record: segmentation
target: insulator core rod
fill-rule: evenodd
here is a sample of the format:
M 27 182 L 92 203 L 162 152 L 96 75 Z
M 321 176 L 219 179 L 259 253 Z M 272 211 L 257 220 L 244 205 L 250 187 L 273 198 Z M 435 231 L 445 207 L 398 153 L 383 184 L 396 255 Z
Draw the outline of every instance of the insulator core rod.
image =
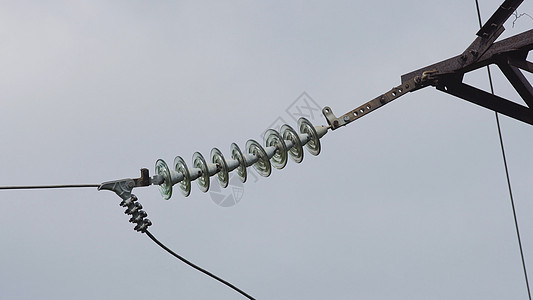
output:
M 248 167 L 253 165 L 258 162 L 259 158 L 259 156 L 258 155 L 248 154 L 243 154 L 245 165 L 245 167 Z
M 198 151 L 193 154 L 192 167 L 188 167 L 183 159 L 179 155 L 175 158 L 173 168 L 169 168 L 167 164 L 161 159 L 156 161 L 156 176 L 158 180 L 153 184 L 159 184 L 161 193 L 164 199 L 171 199 L 173 185 L 178 185 L 185 196 L 190 194 L 192 181 L 196 180 L 201 192 L 208 192 L 210 185 L 210 177 L 216 176 L 220 184 L 224 188 L 228 186 L 229 180 L 229 173 L 235 171 L 241 181 L 245 182 L 247 178 L 247 168 L 253 166 L 261 176 L 268 177 L 271 173 L 272 167 L 279 169 L 284 168 L 290 156 L 297 164 L 303 160 L 303 146 L 313 155 L 317 155 L 321 152 L 320 140 L 330 129 L 326 126 L 313 126 L 306 118 L 299 118 L 298 123 L 299 133 L 287 124 L 281 126 L 280 132 L 270 129 L 265 132 L 264 146 L 254 140 L 248 140 L 243 152 L 234 142 L 230 148 L 231 158 L 226 159 L 218 148 L 212 148 L 210 155 L 210 159 L 208 163 Z
M 274 158 L 273 157 L 276 153 L 276 151 L 279 151 L 278 147 L 274 146 L 269 146 L 264 149 L 266 153 L 268 158 L 270 159 Z
M 299 134 L 299 138 L 302 145 L 303 146 L 304 146 L 311 140 L 311 136 L 308 134 Z
M 290 150 L 294 145 L 294 143 L 290 140 L 284 140 L 285 146 L 286 144 L 286 148 L 289 152 Z
M 183 174 L 179 172 L 177 172 L 173 170 L 169 170 L 170 172 L 170 176 L 172 185 L 174 185 L 182 181 L 184 178 Z
M 190 180 L 193 181 L 197 179 L 201 176 L 202 176 L 202 170 L 198 168 L 189 168 Z
M 239 161 L 234 159 L 230 159 L 226 161 L 228 170 L 230 172 L 236 169 L 239 165 Z

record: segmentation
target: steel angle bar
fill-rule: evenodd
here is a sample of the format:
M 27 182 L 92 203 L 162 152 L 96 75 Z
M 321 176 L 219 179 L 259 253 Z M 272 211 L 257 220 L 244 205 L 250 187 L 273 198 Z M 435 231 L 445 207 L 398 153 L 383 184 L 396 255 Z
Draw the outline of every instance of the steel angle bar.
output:
M 521 4 L 524 0 L 505 0 L 502 4 L 481 28 L 476 35 L 480 37 L 485 37 L 489 36 L 493 34 L 497 31 L 499 27 L 503 26 L 503 24 L 513 13 Z
M 462 82 L 461 79 L 451 79 L 440 81 L 436 88 L 439 90 L 481 106 L 488 109 L 495 111 L 528 124 L 533 125 L 533 114 L 531 109 L 506 99 L 471 86 Z
M 529 107 L 533 107 L 533 88 L 527 79 L 518 67 L 511 65 L 510 60 L 513 58 L 506 57 L 497 63 L 498 66 L 509 81 L 524 101 Z
M 533 29 L 495 43 L 483 54 L 479 58 L 476 62 L 466 65 L 462 61 L 462 54 L 428 66 L 419 69 L 405 74 L 401 76 L 402 83 L 408 81 L 416 76 L 420 76 L 424 72 L 431 70 L 437 71 L 435 75 L 458 74 L 463 74 L 497 62 L 496 61 L 496 56 L 512 52 L 524 52 L 526 53 L 533 49 Z M 521 61 L 516 63 L 529 70 L 533 69 L 532 65 Z

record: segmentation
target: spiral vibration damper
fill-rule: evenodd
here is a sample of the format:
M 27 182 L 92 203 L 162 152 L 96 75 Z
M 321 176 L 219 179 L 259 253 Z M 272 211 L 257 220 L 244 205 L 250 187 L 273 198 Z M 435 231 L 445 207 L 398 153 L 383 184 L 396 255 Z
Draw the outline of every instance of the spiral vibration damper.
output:
M 329 126 L 313 126 L 310 121 L 303 117 L 298 120 L 299 134 L 293 128 L 286 124 L 281 127 L 279 132 L 272 129 L 267 130 L 264 137 L 264 147 L 257 141 L 251 139 L 246 142 L 244 153 L 235 142 L 230 145 L 230 154 L 227 159 L 218 148 L 213 148 L 210 153 L 210 163 L 206 160 L 200 152 L 194 152 L 192 160 L 192 164 L 189 168 L 181 156 L 175 158 L 173 166 L 169 167 L 163 159 L 157 159 L 155 166 L 155 173 L 165 179 L 159 186 L 162 197 L 168 200 L 172 195 L 173 186 L 177 184 L 184 196 L 189 196 L 191 191 L 191 182 L 196 180 L 199 188 L 202 192 L 208 192 L 210 185 L 210 177 L 215 176 L 223 188 L 227 188 L 229 181 L 229 173 L 235 171 L 241 181 L 245 182 L 247 178 L 247 168 L 253 166 L 261 176 L 267 177 L 272 173 L 272 168 L 281 169 L 285 167 L 289 156 L 298 164 L 303 160 L 303 145 L 313 155 L 317 156 L 321 152 L 320 139 L 327 133 Z

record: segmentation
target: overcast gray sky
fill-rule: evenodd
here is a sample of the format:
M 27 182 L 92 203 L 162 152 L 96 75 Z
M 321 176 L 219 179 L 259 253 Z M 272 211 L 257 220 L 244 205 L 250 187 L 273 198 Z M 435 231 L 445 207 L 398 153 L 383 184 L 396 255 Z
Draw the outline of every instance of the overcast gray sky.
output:
M 302 103 L 330 106 L 338 116 L 400 84 L 400 75 L 460 53 L 474 40 L 478 27 L 474 1 L 406 1 L 399 1 L 23 1 L 2 2 L 0 12 L 0 53 L 1 127 L 0 185 L 82 183 L 95 183 L 139 175 L 140 167 L 152 169 L 158 157 L 171 163 L 178 154 L 191 164 L 192 153 L 199 151 L 207 157 L 212 147 L 219 147 L 228 158 L 231 142 L 243 147 L 248 139 L 260 140 L 262 131 L 282 121 L 296 128 L 293 112 L 301 111 L 316 125 L 325 124 L 325 119 Z M 328 133 L 322 140 L 322 153 L 315 158 L 307 152 L 301 165 L 290 161 L 284 170 L 274 170 L 269 178 L 249 177 L 238 205 L 223 208 L 214 202 L 214 193 L 201 193 L 194 182 L 191 197 L 184 198 L 177 189 L 169 202 L 162 199 L 156 186 L 134 190 L 154 224 L 150 231 L 171 249 L 261 299 L 523 299 L 527 296 L 493 112 L 428 88 L 410 94 L 344 128 Z M 91 190 L 1 191 L 0 296 L 4 299 L 242 299 L 236 292 L 177 261 L 133 228 L 113 192 Z M 533 202 L 531 198 L 531 171 L 533 167 L 533 127 L 502 116 L 501 122 L 528 267 L 533 268 Z M 505 37 L 533 28 L 533 20 L 523 16 L 514 25 L 507 23 Z M 504 78 L 494 69 L 495 90 L 499 95 L 518 98 Z M 502 0 L 480 0 L 484 21 L 490 16 Z M 485 71 L 466 76 L 469 82 L 483 88 L 489 87 Z M 526 1 L 518 11 L 533 14 L 533 3 Z M 219 192 L 224 196 L 233 195 L 230 189 Z

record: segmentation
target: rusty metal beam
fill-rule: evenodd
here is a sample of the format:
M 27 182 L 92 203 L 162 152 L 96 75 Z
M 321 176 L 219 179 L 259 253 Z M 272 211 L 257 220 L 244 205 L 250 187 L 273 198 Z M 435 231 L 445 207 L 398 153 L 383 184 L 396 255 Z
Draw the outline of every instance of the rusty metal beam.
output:
M 335 115 L 330 107 L 325 107 L 322 111 L 332 130 L 342 127 L 396 99 L 408 92 L 412 92 L 428 86 L 434 86 L 439 90 L 524 122 L 533 125 L 533 87 L 521 71 L 523 70 L 533 73 L 533 64 L 527 61 L 527 55 L 533 48 L 533 29 L 497 42 L 495 41 L 505 30 L 503 24 L 516 10 L 523 0 L 505 0 L 501 5 L 477 33 L 477 37 L 461 54 L 445 60 L 408 73 L 401 76 L 402 85 L 401 85 L 350 111 L 339 117 Z M 491 94 L 461 82 L 466 73 L 491 65 L 496 63 L 529 108 L 507 99 Z
M 518 67 L 512 65 L 510 62 L 513 58 L 505 57 L 508 58 L 497 63 L 498 66 L 521 97 L 527 105 L 531 108 L 533 108 L 533 88 L 527 79 Z M 524 57 L 521 61 L 527 62 Z
M 528 124 L 533 125 L 533 114 L 531 109 L 508 100 L 471 86 L 464 83 L 456 79 L 450 79 L 443 82 L 436 87 L 438 89 L 444 92 L 468 101 L 518 120 L 519 120 Z
M 495 63 L 495 57 L 500 54 L 517 51 L 526 53 L 533 49 L 533 29 L 495 43 L 483 54 L 480 57 L 476 62 L 466 65 L 462 62 L 463 58 L 459 55 L 405 74 L 401 76 L 402 83 L 408 81 L 416 76 L 421 76 L 424 72 L 429 71 L 437 70 L 439 75 L 452 74 L 463 74 L 482 67 Z M 522 67 L 520 68 L 531 68 L 531 66 L 525 65 L 521 61 Z
M 533 64 L 527 60 L 528 53 L 533 49 L 533 29 L 493 44 L 481 55 L 474 61 L 471 57 L 465 57 L 465 53 L 409 73 L 402 76 L 402 82 L 429 71 L 433 72 L 431 77 L 433 86 L 442 91 L 460 98 L 532 125 L 533 115 L 533 87 L 524 75 L 520 69 L 533 73 Z M 492 63 L 497 65 L 527 105 L 523 106 L 504 98 L 495 96 L 461 82 L 465 74 L 472 71 L 491 65 Z
M 476 34 L 480 37 L 489 36 L 497 32 L 498 28 L 503 26 L 503 24 L 513 13 L 520 5 L 524 0 L 505 0 L 502 4 Z

